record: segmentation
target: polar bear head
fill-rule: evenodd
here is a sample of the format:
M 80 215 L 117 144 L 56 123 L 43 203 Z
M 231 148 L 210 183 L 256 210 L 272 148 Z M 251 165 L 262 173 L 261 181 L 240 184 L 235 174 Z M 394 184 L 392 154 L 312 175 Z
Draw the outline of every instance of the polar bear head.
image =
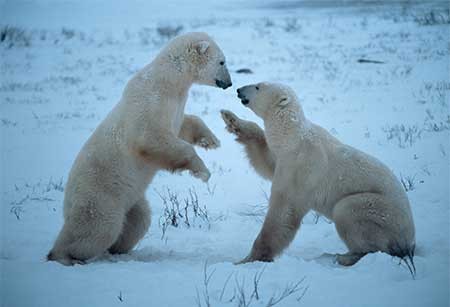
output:
M 255 114 L 264 119 L 268 113 L 274 114 L 279 112 L 284 109 L 298 110 L 299 106 L 297 97 L 294 91 L 287 86 L 275 83 L 261 82 L 262 83 L 253 84 L 242 87 L 237 90 L 238 96 L 243 104 L 251 109 Z
M 219 47 L 206 33 L 198 32 L 192 32 L 176 37 L 166 48 L 165 54 L 169 57 L 171 63 L 175 64 L 178 71 L 184 74 L 187 73 L 191 78 L 193 83 L 215 86 L 225 89 L 232 85 L 231 79 L 226 64 L 225 56 Z

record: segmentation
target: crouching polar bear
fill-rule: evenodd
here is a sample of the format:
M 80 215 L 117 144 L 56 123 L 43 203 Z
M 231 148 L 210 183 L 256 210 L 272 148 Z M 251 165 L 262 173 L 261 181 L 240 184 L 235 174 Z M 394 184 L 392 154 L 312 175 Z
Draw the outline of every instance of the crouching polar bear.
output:
M 231 85 L 230 76 L 225 64 L 225 57 L 215 42 L 206 33 L 189 33 L 176 38 L 167 45 L 152 62 L 141 70 L 129 81 L 119 102 L 88 140 L 78 155 L 69 175 L 64 198 L 64 224 L 54 245 L 46 258 L 68 265 L 79 263 L 108 251 L 112 253 L 125 253 L 131 250 L 148 230 L 150 223 L 150 210 L 144 192 L 157 171 L 162 169 L 173 171 L 189 170 L 193 175 L 205 181 L 209 179 L 210 173 L 193 148 L 192 144 L 198 145 L 207 149 L 219 147 L 219 141 L 198 117 L 184 114 L 185 105 L 190 87 L 194 83 L 216 86 L 225 89 Z
M 241 263 L 252 261 L 271 261 L 293 240 L 302 219 L 309 210 L 315 210 L 334 222 L 339 235 L 348 247 L 348 253 L 336 256 L 340 265 L 352 265 L 368 253 L 380 251 L 402 258 L 407 263 L 408 258 L 413 268 L 413 257 L 415 245 L 415 229 L 408 199 L 401 185 L 389 169 L 376 159 L 358 150 L 340 142 L 321 127 L 312 123 L 305 118 L 297 97 L 292 89 L 282 85 L 269 83 L 259 83 L 238 88 L 238 96 L 244 104 L 264 120 L 264 131 L 256 124 L 239 118 L 231 112 L 222 110 L 222 115 L 228 130 L 237 136 L 237 141 L 243 144 L 251 164 L 260 175 L 272 181 L 269 209 L 262 228 L 253 245 L 251 252 Z

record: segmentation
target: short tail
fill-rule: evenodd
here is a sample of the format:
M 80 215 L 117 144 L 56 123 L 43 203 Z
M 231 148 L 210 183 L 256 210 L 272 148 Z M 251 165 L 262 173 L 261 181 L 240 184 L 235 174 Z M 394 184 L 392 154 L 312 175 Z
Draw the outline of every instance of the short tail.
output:
M 54 261 L 56 260 L 52 251 L 51 251 L 47 254 L 46 259 L 48 261 Z
M 397 242 L 396 242 L 390 246 L 388 252 L 391 255 L 400 258 L 400 263 L 404 262 L 407 267 L 413 278 L 414 279 L 415 279 L 416 273 L 416 269 L 414 261 L 415 243 L 409 244 L 401 245 Z

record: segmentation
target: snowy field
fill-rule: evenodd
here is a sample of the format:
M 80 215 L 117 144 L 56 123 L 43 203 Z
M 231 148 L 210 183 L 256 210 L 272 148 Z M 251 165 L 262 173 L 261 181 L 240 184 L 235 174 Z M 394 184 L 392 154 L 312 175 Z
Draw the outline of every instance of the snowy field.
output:
M 26 2 L 0 1 L 0 95 L 1 277 L 0 300 L 3 306 L 268 306 L 280 300 L 276 306 L 449 306 L 449 245 L 450 19 L 448 2 L 362 4 L 357 1 L 336 2 L 266 1 L 173 1 L 64 1 L 40 0 Z M 204 30 L 213 36 L 226 55 L 234 87 L 225 91 L 216 88 L 195 86 L 191 90 L 186 112 L 201 116 L 221 140 L 222 146 L 213 152 L 196 149 L 212 172 L 208 186 L 187 174 L 176 175 L 160 171 L 146 193 L 153 211 L 150 231 L 131 254 L 119 256 L 108 255 L 82 266 L 65 267 L 55 262 L 46 262 L 45 257 L 62 225 L 62 202 L 68 173 L 77 153 L 95 128 L 119 99 L 127 80 L 139 69 L 150 61 L 173 34 Z M 232 264 L 247 255 L 259 230 L 266 211 L 270 183 L 258 177 L 246 161 L 242 147 L 225 130 L 218 110 L 228 109 L 247 119 L 258 121 L 253 113 L 241 105 L 235 94 L 237 87 L 265 80 L 285 83 L 297 90 L 307 117 L 330 131 L 341 140 L 382 159 L 401 180 L 407 190 L 416 224 L 417 240 L 415 280 L 400 261 L 382 253 L 370 254 L 352 267 L 339 267 L 329 255 L 346 251 L 331 222 L 312 214 L 306 217 L 294 242 L 274 263 Z M 242 68 L 252 69 L 253 74 L 235 73 Z

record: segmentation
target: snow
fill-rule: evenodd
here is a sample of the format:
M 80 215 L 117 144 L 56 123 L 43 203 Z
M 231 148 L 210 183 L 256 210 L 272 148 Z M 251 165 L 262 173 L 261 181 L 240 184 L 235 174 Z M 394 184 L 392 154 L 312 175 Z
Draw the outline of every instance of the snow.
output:
M 436 1 L 376 4 L 358 1 L 322 2 L 282 1 L 126 1 L 35 1 L 0 1 L 0 29 L 10 26 L 25 30 L 24 35 L 0 43 L 1 248 L 0 252 L 1 274 L 0 301 L 7 306 L 206 306 L 204 268 L 210 277 L 207 288 L 211 306 L 238 306 L 242 293 L 248 302 L 253 291 L 253 278 L 262 273 L 258 288 L 259 300 L 254 295 L 250 306 L 266 306 L 272 296 L 278 297 L 285 288 L 302 280 L 296 292 L 281 301 L 277 306 L 449 306 L 449 244 L 450 66 L 450 27 L 448 21 L 448 3 Z M 132 253 L 119 256 L 106 255 L 85 265 L 66 267 L 54 262 L 46 262 L 45 257 L 62 225 L 63 188 L 75 156 L 91 133 L 118 100 L 127 80 L 157 54 L 167 40 L 163 33 L 182 25 L 182 31 L 205 31 L 212 35 L 224 51 L 234 87 L 225 91 L 209 87 L 193 86 L 186 111 L 201 116 L 221 140 L 221 148 L 211 151 L 196 149 L 212 172 L 208 186 L 186 174 L 159 173 L 146 193 L 153 211 L 151 229 Z M 341 140 L 379 158 L 407 183 L 409 178 L 414 188 L 408 192 L 416 225 L 417 243 L 415 280 L 398 260 L 381 253 L 370 254 L 352 267 L 339 267 L 329 255 L 346 251 L 332 224 L 311 214 L 307 216 L 293 243 L 274 263 L 232 264 L 247 255 L 258 232 L 266 209 L 270 183 L 260 178 L 251 168 L 240 145 L 225 130 L 218 110 L 229 109 L 239 116 L 261 123 L 248 109 L 242 107 L 235 94 L 236 87 L 265 80 L 284 83 L 296 89 L 307 118 L 329 130 Z M 199 205 L 207 208 L 208 220 L 189 211 L 191 225 L 168 226 L 163 236 L 164 203 L 158 193 L 167 198 L 167 187 L 183 202 L 193 188 L 198 195 Z M 437 22 L 428 26 L 426 18 L 430 12 L 436 12 Z M 250 68 L 255 74 L 236 74 L 239 68 Z M 358 59 L 377 60 L 384 64 L 358 63 Z

